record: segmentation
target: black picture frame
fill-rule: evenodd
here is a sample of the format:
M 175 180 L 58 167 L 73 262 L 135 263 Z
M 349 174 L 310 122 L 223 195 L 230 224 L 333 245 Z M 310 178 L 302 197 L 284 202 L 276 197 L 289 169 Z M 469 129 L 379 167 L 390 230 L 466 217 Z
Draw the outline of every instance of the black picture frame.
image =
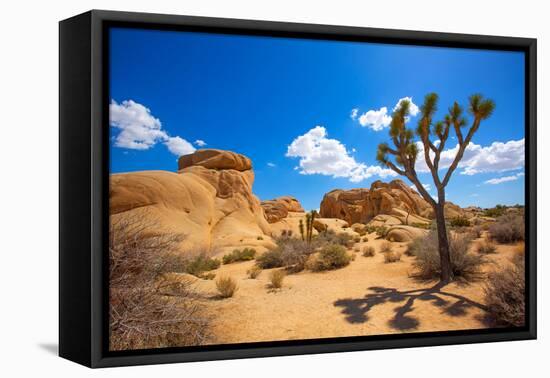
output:
M 90 367 L 103 367 L 303 354 L 520 340 L 536 338 L 536 114 L 536 39 L 335 26 L 137 13 L 93 10 L 60 22 L 59 44 L 59 128 L 60 184 L 59 266 L 59 356 Z M 108 28 L 113 26 L 138 27 L 147 29 L 204 31 L 217 33 L 368 42 L 497 50 L 522 51 L 525 55 L 525 119 L 527 144 L 525 173 L 526 219 L 526 326 L 521 328 L 454 331 L 290 341 L 284 341 L 118 352 L 108 352 L 108 285 L 107 280 L 108 200 L 109 150 L 108 115 Z

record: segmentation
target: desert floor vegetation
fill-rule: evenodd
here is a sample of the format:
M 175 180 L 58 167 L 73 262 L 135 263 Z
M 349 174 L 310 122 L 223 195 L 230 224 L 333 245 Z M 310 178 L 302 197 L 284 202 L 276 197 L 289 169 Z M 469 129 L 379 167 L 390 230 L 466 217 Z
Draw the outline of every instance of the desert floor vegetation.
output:
M 178 338 L 168 326 L 165 336 L 133 344 L 120 344 L 120 348 L 138 345 L 175 345 L 246 342 L 391 333 L 485 328 L 500 325 L 521 324 L 521 304 L 517 301 L 521 286 L 515 288 L 512 281 L 519 278 L 520 270 L 513 262 L 524 258 L 523 243 L 499 243 L 486 232 L 476 239 L 473 232 L 450 233 L 453 268 L 457 280 L 445 285 L 439 283 L 437 240 L 433 231 L 408 243 L 388 241 L 377 237 L 362 238 L 356 243 L 353 237 L 326 230 L 313 236 L 309 243 L 298 235 L 275 238 L 275 247 L 255 254 L 255 259 L 240 259 L 243 249 L 225 255 L 238 256 L 221 265 L 224 255 L 200 251 L 185 260 L 173 253 L 160 271 L 186 275 L 193 271 L 198 278 L 191 284 L 183 280 L 176 282 L 167 281 L 162 284 L 162 294 L 154 297 L 158 305 L 174 304 L 173 309 L 186 308 L 187 330 Z M 477 249 L 480 244 L 495 246 L 495 253 L 483 253 Z M 282 316 L 275 316 L 282 308 L 293 309 Z M 173 312 L 174 319 L 182 319 L 180 312 Z M 353 250 L 367 258 L 354 258 Z M 172 236 L 178 243 L 184 236 Z M 502 295 L 504 287 L 510 294 Z
M 253 248 L 245 248 L 240 250 L 238 249 L 233 250 L 232 252 L 223 256 L 222 260 L 223 264 L 228 264 L 236 262 L 253 260 L 256 255 L 256 250 Z
M 324 247 L 319 251 L 317 255 L 311 263 L 310 267 L 312 271 L 322 271 L 338 269 L 346 266 L 350 263 L 351 259 L 350 254 L 349 256 L 346 249 L 341 245 L 336 244 L 332 244 Z
M 525 322 L 525 265 L 523 255 L 517 254 L 511 260 L 512 263 L 502 269 L 489 274 L 488 280 L 484 289 L 485 297 L 485 302 L 489 313 L 495 322 L 510 326 L 522 326 Z
M 362 250 L 362 256 L 365 257 L 374 257 L 375 255 L 375 248 L 372 246 L 364 246 Z
M 238 288 L 238 287 L 237 283 L 235 279 L 231 277 L 221 277 L 216 280 L 216 287 L 221 298 L 228 298 L 233 297 Z
M 174 233 L 156 234 L 150 231 L 156 225 L 152 222 L 146 222 L 137 217 L 126 217 L 111 221 L 110 227 L 109 252 L 109 302 L 110 306 L 109 317 L 110 350 L 121 350 L 193 345 L 202 345 L 210 339 L 210 318 L 202 305 L 198 295 L 187 281 L 173 281 L 166 279 L 166 275 L 172 272 L 185 272 L 189 264 L 178 252 L 179 243 L 184 239 L 183 235 Z
M 284 279 L 286 275 L 285 271 L 280 269 L 276 270 L 274 270 L 270 272 L 269 277 L 270 283 L 269 287 L 273 289 L 278 289 L 282 288 Z
M 479 278 L 482 274 L 482 265 L 487 262 L 484 256 L 476 253 L 470 252 L 471 237 L 468 233 L 458 234 L 451 234 L 449 236 L 449 242 L 451 262 L 451 268 L 454 276 L 458 279 L 469 281 Z M 440 276 L 441 269 L 438 248 L 437 233 L 431 230 L 415 247 L 414 253 L 415 259 L 413 265 L 416 269 L 415 275 L 420 278 L 425 279 L 434 279 Z
M 367 258 L 358 258 L 352 262 L 350 252 L 342 245 L 323 245 L 310 254 L 303 270 L 297 273 L 289 272 L 283 263 L 279 267 L 266 269 L 255 279 L 248 279 L 250 268 L 260 269 L 256 261 L 222 265 L 217 272 L 218 276 L 230 276 L 239 282 L 239 293 L 229 301 L 208 301 L 207 304 L 217 316 L 213 321 L 213 329 L 217 342 L 230 342 L 282 340 L 303 338 L 400 333 L 410 331 L 427 331 L 476 329 L 493 327 L 498 316 L 498 324 L 505 325 L 512 321 L 503 315 L 506 302 L 498 298 L 488 299 L 489 277 L 498 277 L 494 285 L 510 284 L 497 274 L 512 262 L 514 256 L 524 256 L 517 251 L 521 244 L 495 244 L 497 252 L 485 255 L 477 253 L 476 246 L 481 240 L 472 241 L 470 233 L 453 234 L 450 238 L 453 251 L 457 251 L 457 280 L 445 285 L 439 283 L 437 271 L 438 265 L 435 255 L 436 246 L 428 236 L 417 241 L 412 256 L 404 253 L 411 245 L 406 243 L 388 242 L 392 251 L 402 255 L 398 263 L 385 263 L 385 253 L 372 253 L 380 250 L 384 240 L 374 238 L 367 243 L 360 243 L 362 255 L 366 250 Z M 336 266 L 326 262 L 339 261 L 339 268 L 322 270 L 322 275 L 313 269 L 323 248 L 329 246 L 322 268 Z M 217 290 L 213 281 L 200 281 L 201 289 L 206 293 Z M 283 276 L 282 288 L 290 290 L 278 290 L 271 280 L 279 274 Z M 417 278 L 419 264 L 427 269 L 422 279 Z M 282 316 L 275 316 L 282 308 L 291 309 Z M 243 323 L 243 312 L 248 320 Z M 278 295 L 271 295 L 274 289 Z
M 251 279 L 255 279 L 261 274 L 262 270 L 259 266 L 255 265 L 253 266 L 247 270 L 247 276 Z
M 525 234 L 525 221 L 523 215 L 511 214 L 506 214 L 498 217 L 495 223 L 489 226 L 489 230 L 490 238 L 500 243 L 513 243 L 524 240 Z

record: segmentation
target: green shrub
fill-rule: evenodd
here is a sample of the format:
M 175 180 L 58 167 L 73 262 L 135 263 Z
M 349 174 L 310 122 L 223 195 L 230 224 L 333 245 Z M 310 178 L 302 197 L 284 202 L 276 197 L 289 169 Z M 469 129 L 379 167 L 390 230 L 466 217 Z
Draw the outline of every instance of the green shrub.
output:
M 496 218 L 501 216 L 505 214 L 506 210 L 506 206 L 500 205 L 496 205 L 496 207 L 487 209 L 484 212 L 484 216 Z
M 495 244 L 489 241 L 484 241 L 477 244 L 477 252 L 481 254 L 489 254 L 496 253 L 496 249 L 497 249 Z
M 401 260 L 401 253 L 396 251 L 391 251 L 391 250 L 382 254 L 384 254 L 384 262 L 387 263 L 393 263 Z
M 466 217 L 462 216 L 458 216 L 452 219 L 451 219 L 450 223 L 451 227 L 468 227 L 470 226 L 470 222 Z
M 238 288 L 236 281 L 233 278 L 229 277 L 220 277 L 216 282 L 216 287 L 219 293 L 222 298 L 227 298 L 232 297 L 237 290 Z
M 263 240 L 265 239 L 261 236 L 259 236 L 258 235 L 257 240 Z
M 185 268 L 185 272 L 196 276 L 200 277 L 202 273 L 216 269 L 221 265 L 220 261 L 221 260 L 209 257 L 205 254 L 200 254 L 195 257 L 187 261 Z
M 331 270 L 341 268 L 348 265 L 350 263 L 351 259 L 347 253 L 345 248 L 340 245 L 334 244 L 323 247 L 314 261 L 312 265 L 312 270 L 317 271 Z
M 259 266 L 255 265 L 248 270 L 247 269 L 247 274 L 250 279 L 255 279 L 259 276 L 262 271 L 262 270 Z
M 429 230 L 431 227 L 432 226 L 428 223 L 429 224 L 417 222 L 414 222 L 410 225 L 417 228 L 419 228 Z
M 505 215 L 497 218 L 496 222 L 489 226 L 489 231 L 490 237 L 500 243 L 512 243 L 524 240 L 525 232 L 525 222 L 523 216 L 510 214 L 511 215 Z
M 279 289 L 283 286 L 283 281 L 286 275 L 284 271 L 285 270 L 275 270 L 270 273 L 269 280 L 270 278 L 270 284 L 271 288 L 275 289 Z
M 452 271 L 455 277 L 470 280 L 481 276 L 481 267 L 486 261 L 485 256 L 469 252 L 469 246 L 471 242 L 471 237 L 467 234 L 449 234 L 449 238 L 451 265 Z M 416 259 L 413 264 L 417 271 L 417 276 L 421 278 L 428 279 L 438 278 L 441 272 L 438 245 L 438 237 L 436 231 L 430 231 L 422 240 L 419 244 L 418 248 L 415 252 Z
M 484 301 L 491 317 L 498 322 L 508 325 L 519 327 L 525 325 L 525 267 L 523 258 L 515 258 L 512 265 L 507 267 L 500 271 L 489 274 L 487 284 L 484 289 L 485 299 Z
M 276 248 L 276 249 L 266 251 L 263 254 L 256 258 L 256 265 L 263 269 L 268 269 L 275 268 L 283 266 L 283 261 L 280 249 Z
M 225 264 L 229 264 L 235 262 L 244 261 L 248 261 L 253 260 L 256 254 L 256 250 L 252 248 L 245 248 L 241 250 L 237 249 L 234 250 L 229 254 L 224 255 L 222 260 L 224 265 Z
M 207 272 L 209 273 L 201 273 L 199 277 L 199 278 L 207 280 L 213 280 L 216 276 L 216 274 L 211 272 Z
M 379 239 L 380 238 L 385 238 L 387 235 L 389 231 L 390 230 L 386 227 L 384 226 L 380 226 L 376 228 L 376 231 L 375 231 Z
M 363 248 L 363 251 L 362 256 L 367 257 L 371 257 L 375 256 L 375 251 L 374 247 L 370 246 L 367 246 Z

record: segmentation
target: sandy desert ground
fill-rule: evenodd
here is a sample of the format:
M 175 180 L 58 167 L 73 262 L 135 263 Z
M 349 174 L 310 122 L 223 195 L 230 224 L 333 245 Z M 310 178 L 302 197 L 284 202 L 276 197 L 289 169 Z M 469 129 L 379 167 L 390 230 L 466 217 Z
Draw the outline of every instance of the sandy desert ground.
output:
M 217 276 L 230 276 L 236 279 L 239 287 L 233 298 L 218 299 L 214 280 L 197 280 L 193 286 L 204 296 L 204 301 L 213 317 L 213 343 L 228 343 L 337 337 L 361 335 L 375 335 L 408 332 L 420 332 L 487 328 L 492 325 L 487 322 L 483 302 L 483 282 L 463 283 L 455 282 L 441 288 L 437 281 L 423 282 L 411 277 L 413 257 L 403 255 L 400 262 L 384 263 L 383 255 L 379 252 L 373 257 L 364 257 L 350 250 L 357 257 L 346 267 L 338 270 L 316 273 L 307 271 L 287 275 L 282 289 L 274 290 L 269 287 L 269 270 L 265 270 L 255 279 L 248 278 L 246 271 L 254 265 L 254 261 L 242 262 L 225 265 L 214 271 Z M 498 245 L 497 253 L 487 256 L 490 262 L 483 267 L 485 271 L 500 268 L 508 262 L 515 252 L 516 245 Z M 371 234 L 368 242 L 359 245 L 371 245 L 378 249 L 383 240 L 374 240 L 376 234 Z M 407 243 L 392 243 L 394 250 L 404 252 Z M 473 249 L 481 239 L 472 242 Z

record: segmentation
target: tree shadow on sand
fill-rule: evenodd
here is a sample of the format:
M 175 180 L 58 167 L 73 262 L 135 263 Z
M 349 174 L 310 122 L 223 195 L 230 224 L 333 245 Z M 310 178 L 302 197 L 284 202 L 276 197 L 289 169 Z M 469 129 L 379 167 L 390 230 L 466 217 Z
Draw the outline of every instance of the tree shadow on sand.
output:
M 395 315 L 388 321 L 388 325 L 395 330 L 408 331 L 417 329 L 420 324 L 420 320 L 409 313 L 413 312 L 415 301 L 422 301 L 429 302 L 444 313 L 455 317 L 466 316 L 468 308 L 475 307 L 487 312 L 486 306 L 460 295 L 443 291 L 443 289 L 447 284 L 439 283 L 431 287 L 406 291 L 400 291 L 394 288 L 376 287 L 368 287 L 374 293 L 368 294 L 363 298 L 353 299 L 340 299 L 334 302 L 335 307 L 343 307 L 342 313 L 346 315 L 346 320 L 350 323 L 363 323 L 369 321 L 369 312 L 375 306 L 387 303 L 398 303 L 405 302 L 403 305 L 395 309 Z M 450 300 L 456 300 L 453 304 Z

